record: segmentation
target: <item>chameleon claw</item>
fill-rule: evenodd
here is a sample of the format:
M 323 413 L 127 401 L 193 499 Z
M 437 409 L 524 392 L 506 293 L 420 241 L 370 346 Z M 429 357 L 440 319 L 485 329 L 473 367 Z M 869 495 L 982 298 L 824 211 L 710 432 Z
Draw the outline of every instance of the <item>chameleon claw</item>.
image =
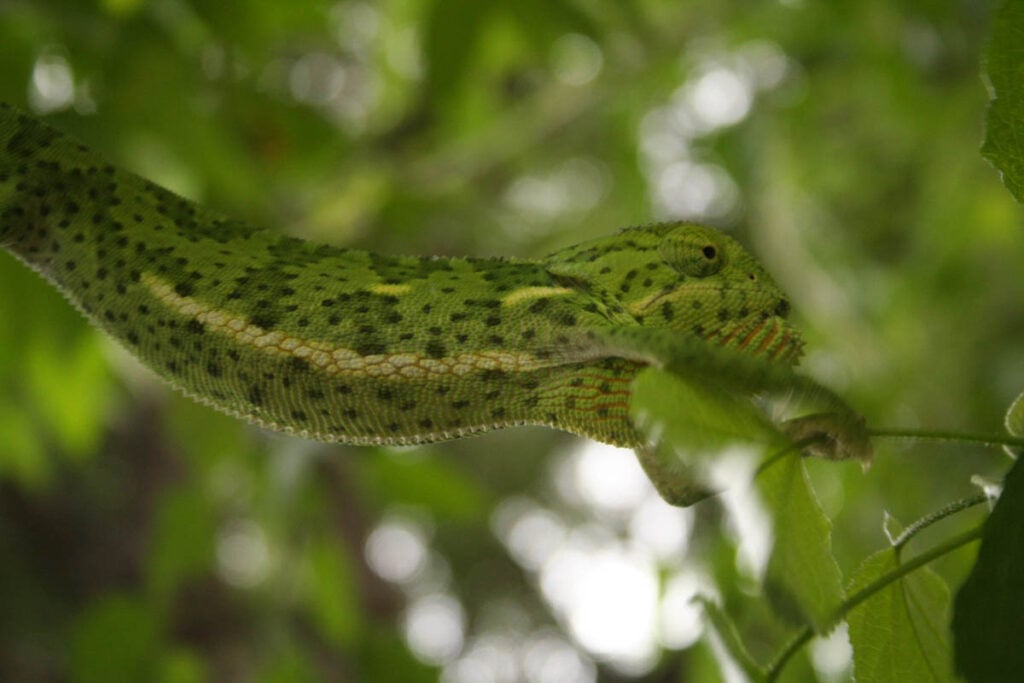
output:
M 803 451 L 805 455 L 819 457 L 831 460 L 857 459 L 865 469 L 870 466 L 873 455 L 873 449 L 863 416 L 854 413 L 824 412 L 804 416 L 782 422 L 779 429 L 794 442 L 810 441 Z

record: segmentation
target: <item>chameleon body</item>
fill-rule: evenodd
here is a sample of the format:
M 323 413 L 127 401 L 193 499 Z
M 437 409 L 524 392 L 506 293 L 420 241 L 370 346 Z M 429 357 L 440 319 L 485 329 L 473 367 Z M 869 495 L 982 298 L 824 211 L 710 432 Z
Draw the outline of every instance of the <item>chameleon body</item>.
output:
M 675 222 L 636 228 L 564 249 L 536 261 L 524 260 L 390 256 L 306 242 L 231 220 L 111 165 L 95 153 L 33 117 L 0 104 L 0 244 L 53 283 L 94 322 L 167 380 L 194 398 L 267 427 L 321 440 L 359 444 L 427 442 L 520 424 L 543 424 L 617 445 L 637 447 L 644 441 L 629 418 L 630 386 L 637 373 L 653 362 L 642 342 L 648 329 L 678 340 L 699 359 L 701 348 L 718 347 L 788 365 L 799 357 L 800 338 L 785 320 L 789 302 L 758 262 L 733 239 L 707 227 Z

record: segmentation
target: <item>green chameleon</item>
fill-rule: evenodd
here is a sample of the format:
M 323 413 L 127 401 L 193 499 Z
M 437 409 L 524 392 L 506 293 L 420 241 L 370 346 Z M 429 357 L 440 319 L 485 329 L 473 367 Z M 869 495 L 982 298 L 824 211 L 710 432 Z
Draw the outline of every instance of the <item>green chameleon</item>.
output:
M 669 223 L 635 228 L 558 251 L 539 261 L 391 256 L 306 242 L 233 221 L 107 163 L 94 152 L 9 105 L 0 105 L 0 244 L 49 280 L 93 322 L 166 379 L 195 399 L 263 426 L 315 439 L 356 444 L 408 444 L 456 438 L 484 430 L 527 424 L 547 425 L 615 445 L 633 447 L 662 495 L 678 505 L 693 502 L 706 494 L 673 459 L 651 446 L 630 419 L 631 382 L 646 366 L 661 366 L 697 382 L 723 379 L 748 393 L 800 386 L 825 398 L 832 415 L 855 415 L 830 393 L 790 371 L 801 350 L 801 338 L 786 320 L 790 303 L 764 270 L 735 240 L 699 224 Z M 812 419 L 791 423 L 794 436 L 826 436 L 826 454 L 837 458 L 864 450 L 855 419 Z

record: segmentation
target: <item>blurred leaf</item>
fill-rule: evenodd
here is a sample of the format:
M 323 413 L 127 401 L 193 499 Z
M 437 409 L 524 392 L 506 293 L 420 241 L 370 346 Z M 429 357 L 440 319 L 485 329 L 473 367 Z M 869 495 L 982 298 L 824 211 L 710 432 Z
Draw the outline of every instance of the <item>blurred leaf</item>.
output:
M 110 375 L 107 362 L 102 353 L 100 336 L 90 331 L 84 331 L 69 340 L 53 340 L 36 335 L 30 348 L 25 369 L 36 408 L 47 427 L 47 431 L 67 454 L 80 458 L 93 453 L 103 433 L 107 414 L 111 407 Z
M 848 614 L 849 634 L 854 653 L 854 668 L 858 683 L 953 682 L 948 627 L 949 591 L 944 581 L 929 567 L 922 567 L 889 584 L 856 607 Z M 866 558 L 854 574 L 847 590 L 852 594 L 900 566 L 899 549 L 886 548 Z
M 1024 4 L 1014 0 L 1003 0 L 993 19 L 991 39 L 986 56 L 986 73 L 992 89 L 992 98 L 987 117 L 986 137 L 982 149 L 983 155 L 1000 170 L 1004 184 L 1019 202 L 1024 203 L 1024 138 L 1021 134 L 1022 117 L 1024 113 L 1024 10 Z
M 751 401 L 739 392 L 731 392 L 721 386 L 701 384 L 658 369 L 650 368 L 641 372 L 634 382 L 630 410 L 634 422 L 649 435 L 663 438 L 682 451 L 714 451 L 736 442 L 772 443 L 778 439 L 777 432 Z
M 336 542 L 318 541 L 307 550 L 306 600 L 308 607 L 324 636 L 335 647 L 350 650 L 356 642 L 361 631 L 360 614 L 360 597 L 350 561 Z
M 289 647 L 282 653 L 271 659 L 264 672 L 257 680 L 261 683 L 320 683 L 323 679 L 317 672 L 309 656 L 293 647 Z
M 215 525 L 211 513 L 209 501 L 200 488 L 190 487 L 167 493 L 160 499 L 150 543 L 150 550 L 146 557 L 146 575 L 148 589 L 161 606 L 166 604 L 182 581 L 202 575 L 212 566 L 214 554 Z
M 1017 639 L 1024 631 L 1024 515 L 1024 465 L 1018 459 L 1005 479 L 1003 491 L 987 521 L 977 560 L 970 574 L 956 595 L 953 622 L 954 648 L 957 671 L 972 683 L 982 683 L 1012 680 L 1024 670 L 1024 650 Z
M 475 520 L 487 516 L 488 496 L 475 481 L 469 479 L 463 471 L 455 467 L 439 453 L 431 454 L 377 451 L 367 457 L 361 458 L 359 462 L 363 487 L 390 503 L 422 507 L 441 519 L 460 520 Z
M 593 38 L 597 38 L 598 30 L 592 19 L 577 6 L 565 0 L 522 0 L 508 5 L 507 10 L 513 15 L 526 38 L 532 41 L 535 49 L 542 55 L 546 54 L 553 42 L 559 37 L 568 33 L 577 33 Z
M 1012 403 L 1007 411 L 1004 422 L 1007 432 L 1013 436 L 1024 437 L 1024 393 L 1021 393 Z
M 32 425 L 31 418 L 19 406 L 4 406 L 0 413 L 0 443 L 4 444 L 0 452 L 0 479 L 9 477 L 28 489 L 37 489 L 48 482 L 51 472 L 51 465 L 47 457 L 42 443 Z
M 71 659 L 70 663 L 71 679 L 74 683 L 108 683 L 112 681 L 137 681 L 152 680 L 159 647 L 156 615 L 143 603 L 129 596 L 108 595 L 82 613 L 74 624 L 70 647 Z
M 751 656 L 742 641 L 733 623 L 718 604 L 707 598 L 701 598 L 700 602 L 703 607 L 709 623 L 725 650 L 735 664 L 739 666 L 751 681 L 762 681 L 765 677 L 765 669 L 758 664 Z
M 802 457 L 794 454 L 777 461 L 759 474 L 756 482 L 773 519 L 774 544 L 765 579 L 765 586 L 769 597 L 784 616 L 799 622 L 809 622 L 818 634 L 828 632 L 835 624 L 835 611 L 844 597 L 841 573 L 831 550 L 831 523 L 824 513 L 811 488 Z
M 160 676 L 156 680 L 160 683 L 203 683 L 213 680 L 203 659 L 193 652 L 182 649 L 168 651 L 162 659 Z
M 400 681 L 404 683 L 437 683 L 438 674 L 436 670 L 421 663 L 413 657 L 401 639 L 391 630 L 370 626 L 364 636 L 364 648 L 360 653 L 359 659 L 362 666 L 362 677 L 358 680 L 373 681 Z
M 1005 428 L 1010 435 L 1017 437 L 1024 437 L 1024 393 L 1021 393 L 1011 404 L 1007 411 L 1004 420 Z M 1012 458 L 1019 458 L 1022 454 L 1021 448 L 1008 445 L 1004 445 L 1003 448 Z
M 490 18 L 493 7 L 492 0 L 433 0 L 425 29 L 424 50 L 427 63 L 426 83 L 430 105 L 437 111 L 443 111 L 451 106 L 451 100 L 459 93 L 467 76 L 472 70 L 476 53 L 486 22 Z

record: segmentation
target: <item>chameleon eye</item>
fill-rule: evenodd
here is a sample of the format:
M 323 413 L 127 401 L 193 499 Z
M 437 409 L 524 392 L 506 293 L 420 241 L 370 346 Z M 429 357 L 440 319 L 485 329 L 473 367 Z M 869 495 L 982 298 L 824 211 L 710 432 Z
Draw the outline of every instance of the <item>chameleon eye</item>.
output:
M 720 244 L 714 242 L 710 236 L 705 233 L 700 235 L 690 234 L 675 235 L 667 238 L 659 245 L 659 253 L 665 262 L 674 269 L 684 275 L 701 278 L 712 275 L 720 271 L 724 264 L 724 253 Z

